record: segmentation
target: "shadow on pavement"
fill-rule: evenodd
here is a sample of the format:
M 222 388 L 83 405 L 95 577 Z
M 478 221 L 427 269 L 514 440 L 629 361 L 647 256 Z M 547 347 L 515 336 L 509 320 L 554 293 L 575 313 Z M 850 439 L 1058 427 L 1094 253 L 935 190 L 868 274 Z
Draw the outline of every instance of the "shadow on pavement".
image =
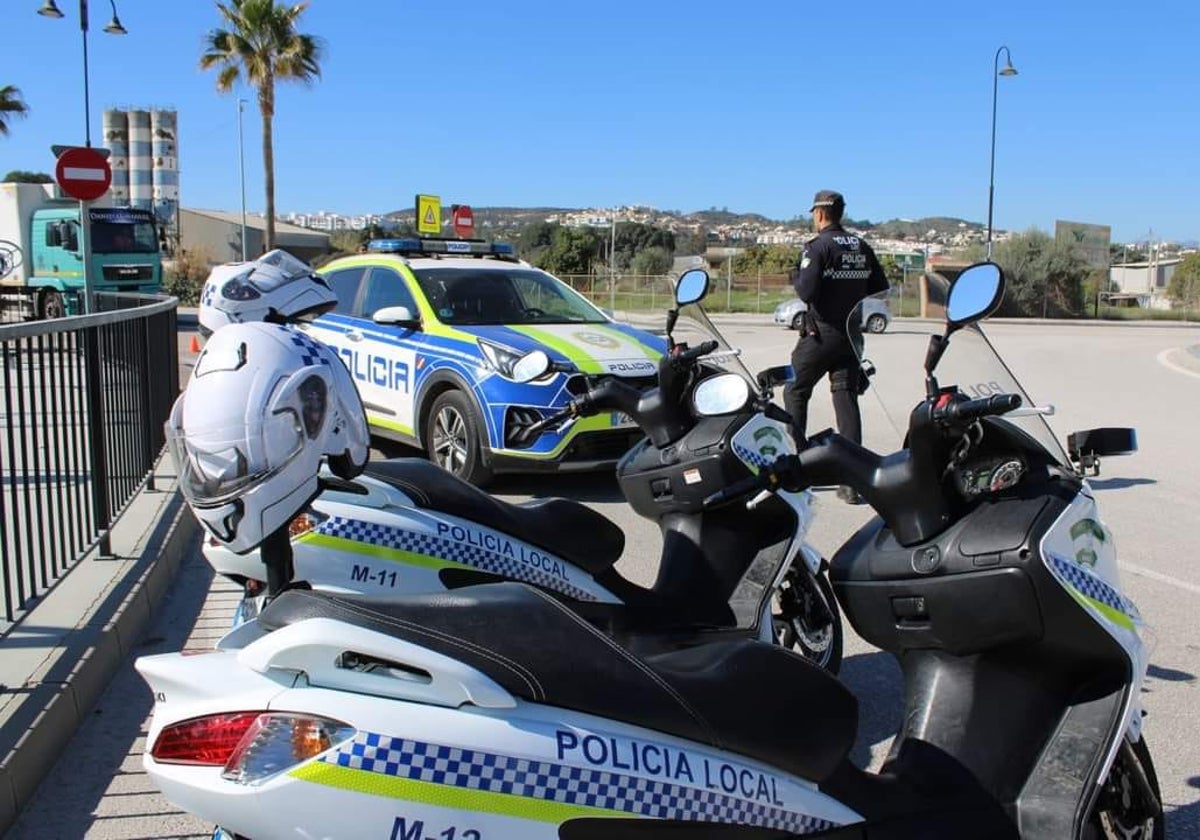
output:
M 1158 484 L 1156 480 L 1144 478 L 1110 478 L 1106 479 L 1089 479 L 1088 484 L 1092 489 L 1101 490 L 1114 490 L 1137 486 Z
M 1147 676 L 1157 679 L 1173 682 L 1190 682 L 1195 681 L 1196 677 L 1192 674 L 1184 671 L 1168 668 L 1150 664 L 1147 671 Z
M 857 766 L 865 769 L 871 762 L 871 746 L 890 740 L 899 728 L 902 720 L 904 699 L 902 677 L 898 662 L 891 654 L 880 652 L 850 656 L 842 662 L 839 678 L 853 693 L 859 702 L 859 727 L 855 745 L 850 754 L 851 761 Z
M 153 789 L 140 764 L 147 722 L 152 705 L 151 692 L 131 665 L 135 657 L 180 650 L 200 617 L 214 574 L 196 549 L 183 562 L 144 639 L 126 659 L 108 687 L 25 809 L 5 840 L 27 840 L 50 837 L 92 837 L 159 838 L 170 836 L 197 836 L 187 831 L 197 826 L 178 824 L 195 820 L 157 797 L 155 814 L 146 814 L 151 794 L 123 797 L 130 800 L 128 812 L 113 813 L 112 800 L 104 801 L 110 786 L 136 789 L 139 794 Z M 141 776 L 145 783 L 131 784 L 134 776 Z M 183 833 L 176 835 L 170 829 L 183 827 Z

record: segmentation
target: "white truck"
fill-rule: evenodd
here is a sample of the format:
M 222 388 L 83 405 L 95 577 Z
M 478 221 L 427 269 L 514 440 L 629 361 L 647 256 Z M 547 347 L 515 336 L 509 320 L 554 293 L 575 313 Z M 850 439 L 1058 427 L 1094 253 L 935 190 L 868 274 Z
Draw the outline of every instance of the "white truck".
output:
M 80 244 L 80 202 L 62 196 L 55 184 L 0 183 L 0 306 L 7 321 L 59 317 L 82 312 L 82 293 L 85 287 L 83 260 Z M 104 197 L 89 209 L 92 287 L 94 291 L 156 293 L 161 287 L 161 267 L 160 244 L 152 211 L 114 206 Z

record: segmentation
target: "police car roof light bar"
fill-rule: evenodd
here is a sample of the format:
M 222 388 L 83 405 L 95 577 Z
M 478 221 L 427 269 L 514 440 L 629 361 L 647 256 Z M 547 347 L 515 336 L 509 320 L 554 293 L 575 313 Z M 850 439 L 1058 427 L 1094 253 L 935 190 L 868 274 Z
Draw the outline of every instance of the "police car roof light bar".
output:
M 443 254 L 483 256 L 490 255 L 512 257 L 515 253 L 515 248 L 509 243 L 489 243 L 483 240 L 434 239 L 411 238 L 371 239 L 367 245 L 368 252 L 408 255 L 413 254 Z

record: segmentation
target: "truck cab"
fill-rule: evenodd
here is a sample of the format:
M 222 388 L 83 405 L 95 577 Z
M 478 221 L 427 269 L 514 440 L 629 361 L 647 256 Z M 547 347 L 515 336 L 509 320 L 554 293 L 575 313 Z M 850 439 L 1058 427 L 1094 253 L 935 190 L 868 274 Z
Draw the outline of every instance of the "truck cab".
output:
M 46 318 L 82 312 L 81 294 L 85 288 L 79 202 L 57 198 L 52 185 L 4 184 L 0 204 L 0 239 L 8 239 L 20 248 L 20 258 L 0 287 L 6 298 L 19 300 L 27 316 Z M 161 257 L 155 217 L 150 210 L 119 207 L 97 206 L 89 208 L 92 286 L 95 291 L 156 293 L 161 287 Z

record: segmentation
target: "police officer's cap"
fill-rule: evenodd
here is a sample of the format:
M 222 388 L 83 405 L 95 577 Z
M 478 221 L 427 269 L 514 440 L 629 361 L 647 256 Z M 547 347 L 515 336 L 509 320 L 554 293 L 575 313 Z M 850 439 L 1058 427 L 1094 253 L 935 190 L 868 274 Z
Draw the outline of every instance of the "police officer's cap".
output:
M 831 190 L 820 190 L 815 195 L 810 212 L 818 207 L 833 208 L 844 208 L 845 204 L 844 197 L 838 192 Z

